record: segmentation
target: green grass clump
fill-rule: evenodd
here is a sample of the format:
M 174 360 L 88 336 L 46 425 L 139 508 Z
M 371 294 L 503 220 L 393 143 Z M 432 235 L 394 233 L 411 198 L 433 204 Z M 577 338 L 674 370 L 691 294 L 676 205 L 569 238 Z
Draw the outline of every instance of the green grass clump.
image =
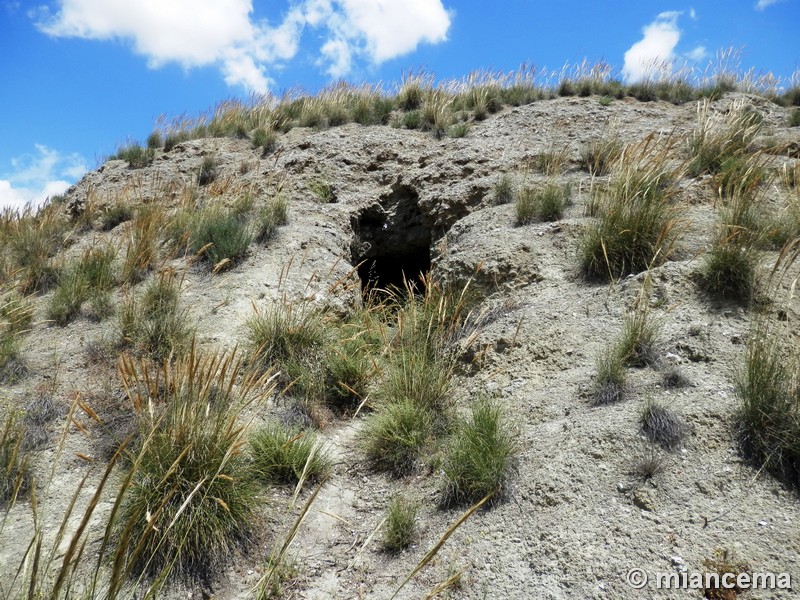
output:
M 262 155 L 266 155 L 273 151 L 277 144 L 278 133 L 272 129 L 257 128 L 252 134 L 251 141 L 253 148 L 262 150 Z
M 128 162 L 130 168 L 135 169 L 143 168 L 151 165 L 155 157 L 155 152 L 154 147 L 143 147 L 138 143 L 132 143 L 119 149 L 113 158 Z
M 329 472 L 331 466 L 324 447 L 313 432 L 289 429 L 277 423 L 273 423 L 259 428 L 251 435 L 250 443 L 254 472 L 259 479 L 269 483 L 290 483 L 295 484 L 301 481 L 321 481 Z
M 639 273 L 665 261 L 671 252 L 676 237 L 680 207 L 673 202 L 675 174 L 666 169 L 667 148 L 648 156 L 650 137 L 642 143 L 627 149 L 615 167 L 608 186 L 596 199 L 598 220 L 589 227 L 583 237 L 579 251 L 582 271 L 587 279 L 612 281 L 629 274 Z
M 790 127 L 800 127 L 800 108 L 794 108 L 790 113 L 788 122 Z
M 623 147 L 621 142 L 616 134 L 588 142 L 581 153 L 580 160 L 581 164 L 585 170 L 594 176 L 600 176 L 605 175 L 610 172 L 612 167 L 622 154 Z
M 197 181 L 198 185 L 203 186 L 207 186 L 217 179 L 219 172 L 219 162 L 216 156 L 212 155 L 206 155 L 203 159 L 198 172 Z
M 149 354 L 158 360 L 162 360 L 173 354 L 180 354 L 187 349 L 192 333 L 186 312 L 180 305 L 180 283 L 174 273 L 168 271 L 150 280 L 140 297 L 130 297 L 124 302 L 119 314 L 119 328 L 122 341 L 140 352 Z
M 51 259 L 64 245 L 67 223 L 60 215 L 56 205 L 50 204 L 34 215 L 24 215 L 12 221 L 2 240 L 3 245 L 8 248 L 9 264 L 6 270 L 8 278 L 16 280 L 19 291 L 24 294 L 47 291 L 58 280 L 58 269 L 52 264 Z
M 499 406 L 486 401 L 478 401 L 472 408 L 470 418 L 457 423 L 444 455 L 442 468 L 444 473 L 445 481 L 441 499 L 444 505 L 472 504 L 493 493 L 495 498 L 499 498 L 507 488 L 511 473 L 514 467 L 514 460 L 517 450 L 514 438 Z
M 653 366 L 658 363 L 658 355 L 656 349 L 656 342 L 660 332 L 660 324 L 651 317 L 646 304 L 640 303 L 635 310 L 629 312 L 625 319 L 622 333 L 617 343 L 615 351 L 621 358 L 624 365 L 635 367 Z
M 559 185 L 549 182 L 545 187 L 538 189 L 524 188 L 519 192 L 516 202 L 516 225 L 523 225 L 538 221 L 556 221 L 561 219 L 564 211 L 570 203 L 571 188 L 569 184 Z
M 506 204 L 512 202 L 514 199 L 514 183 L 511 175 L 507 173 L 503 173 L 498 179 L 494 187 L 494 200 L 496 204 Z
M 614 346 L 606 349 L 597 362 L 595 379 L 591 393 L 592 403 L 596 405 L 604 405 L 618 402 L 625 398 L 627 391 L 627 380 L 623 358 Z
M 288 201 L 284 194 L 279 192 L 267 201 L 263 208 L 259 211 L 256 217 L 255 228 L 255 239 L 260 243 L 266 243 L 273 239 L 277 234 L 278 228 L 288 222 Z
M 423 448 L 430 442 L 434 427 L 434 416 L 429 409 L 422 408 L 413 401 L 405 399 L 394 402 L 383 407 L 366 421 L 361 437 L 362 446 L 371 467 L 379 471 L 389 472 L 398 475 L 406 474 L 414 470 Z
M 251 360 L 263 371 L 273 368 L 282 373 L 282 379 L 287 385 L 304 376 L 318 363 L 326 343 L 328 334 L 323 313 L 308 303 L 292 303 L 286 301 L 276 303 L 263 312 L 258 312 L 247 322 L 248 338 Z
M 162 224 L 163 214 L 160 209 L 154 206 L 140 208 L 137 213 L 126 233 L 126 241 L 125 254 L 122 267 L 121 278 L 125 283 L 134 284 L 140 282 L 155 265 L 158 258 L 158 246 Z
M 756 287 L 758 256 L 757 252 L 745 231 L 723 227 L 716 234 L 710 250 L 706 253 L 700 273 L 700 283 L 703 290 L 711 296 L 720 299 L 737 301 L 746 304 L 753 300 Z
M 129 560 L 128 567 L 133 574 L 143 574 L 163 581 L 172 576 L 198 581 L 206 581 L 233 557 L 237 546 L 245 546 L 250 542 L 258 499 L 258 492 L 246 447 L 248 428 L 241 423 L 242 412 L 266 402 L 265 379 L 242 371 L 233 355 L 201 356 L 193 350 L 172 365 L 163 362 L 157 377 L 149 377 L 147 362 L 125 361 L 121 368 L 123 384 L 136 411 L 140 429 L 140 447 L 131 457 L 131 480 L 122 500 L 119 518 L 118 553 Z
M 383 541 L 383 545 L 386 550 L 393 553 L 402 551 L 412 544 L 417 536 L 417 524 L 418 504 L 401 496 L 396 496 L 389 503 L 386 513 L 386 527 Z
M 14 292 L 8 292 L 0 296 L 0 383 L 11 383 L 17 380 L 25 374 L 27 370 L 25 364 L 20 355 L 21 336 L 30 325 L 33 317 L 33 307 L 31 303 Z
M 134 215 L 134 210 L 130 205 L 118 202 L 103 210 L 100 217 L 100 226 L 103 231 L 109 231 L 115 228 L 122 223 L 131 220 Z
M 5 421 L 0 424 L 0 507 L 13 506 L 17 499 L 23 498 L 31 488 L 33 480 L 30 465 L 30 453 L 24 442 L 25 431 L 16 414 L 12 412 L 6 416 Z
M 737 415 L 742 451 L 747 457 L 785 481 L 794 485 L 800 485 L 800 400 L 799 374 L 797 352 L 783 346 L 781 338 L 774 332 L 760 326 L 755 329 L 750 340 L 744 362 L 736 374 L 736 389 L 740 404 Z
M 215 206 L 210 206 L 200 211 L 190 220 L 189 227 L 188 248 L 194 254 L 202 257 L 212 268 L 216 272 L 229 268 L 241 260 L 247 253 L 253 237 L 245 220 L 234 211 Z
M 48 302 L 47 309 L 47 318 L 62 326 L 73 320 L 79 313 L 84 302 L 90 301 L 93 316 L 101 319 L 109 316 L 113 308 L 109 294 L 117 282 L 114 266 L 116 251 L 111 245 L 91 247 L 84 252 L 80 259 L 64 268 L 60 273 L 57 286 Z
M 310 192 L 317 198 L 320 203 L 332 203 L 336 201 L 336 197 L 333 184 L 326 180 L 322 179 L 316 179 L 309 182 L 307 186 Z
M 688 174 L 693 177 L 706 173 L 714 174 L 721 172 L 724 164 L 734 158 L 743 157 L 748 151 L 748 147 L 762 127 L 763 116 L 743 103 L 736 103 L 724 117 L 713 114 L 710 101 L 706 100 L 698 106 L 698 122 L 688 141 L 690 159 L 688 167 Z

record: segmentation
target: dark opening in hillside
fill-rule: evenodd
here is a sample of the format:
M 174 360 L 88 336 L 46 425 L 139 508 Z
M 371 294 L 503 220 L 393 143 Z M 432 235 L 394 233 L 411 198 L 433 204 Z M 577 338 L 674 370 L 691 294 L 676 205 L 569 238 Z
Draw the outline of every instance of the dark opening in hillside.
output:
M 391 192 L 380 197 L 377 203 L 353 216 L 352 223 L 354 234 L 352 249 L 352 260 L 357 266 L 363 294 L 376 289 L 384 290 L 395 288 L 404 289 L 404 278 L 421 289 L 420 278 L 430 270 L 431 231 L 419 207 L 419 198 L 416 190 L 407 185 L 395 184 Z

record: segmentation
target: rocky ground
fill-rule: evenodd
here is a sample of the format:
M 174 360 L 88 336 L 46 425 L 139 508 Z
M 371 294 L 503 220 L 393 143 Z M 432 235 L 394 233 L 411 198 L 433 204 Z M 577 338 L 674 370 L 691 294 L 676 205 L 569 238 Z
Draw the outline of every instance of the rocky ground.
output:
M 253 189 L 257 199 L 280 186 L 289 197 L 289 219 L 273 244 L 255 247 L 237 267 L 216 275 L 181 257 L 168 263 L 184 273 L 183 294 L 203 348 L 231 348 L 245 339 L 245 323 L 255 309 L 283 298 L 308 297 L 341 313 L 361 300 L 353 266 L 361 260 L 428 252 L 434 278 L 464 282 L 472 275 L 491 317 L 463 354 L 455 391 L 460 409 L 480 393 L 498 400 L 514 425 L 521 454 L 506 500 L 474 515 L 452 535 L 431 564 L 400 592 L 399 598 L 422 598 L 440 582 L 461 571 L 461 584 L 445 592 L 452 598 L 701 598 L 701 591 L 633 590 L 625 577 L 635 567 L 648 573 L 703 570 L 703 562 L 724 550 L 756 571 L 787 572 L 800 582 L 800 504 L 797 493 L 744 461 L 737 448 L 732 418 L 737 405 L 732 376 L 743 359 L 753 314 L 741 306 L 713 301 L 699 292 L 695 277 L 718 216 L 715 195 L 707 177 L 681 180 L 678 198 L 686 213 L 673 259 L 649 272 L 651 314 L 663 325 L 658 346 L 662 366 L 630 370 L 634 392 L 622 403 L 594 407 L 589 398 L 596 360 L 620 331 L 624 316 L 642 292 L 644 273 L 609 285 L 588 284 L 578 273 L 577 250 L 592 186 L 599 183 L 579 167 L 578 159 L 586 143 L 614 130 L 626 144 L 651 134 L 676 139 L 675 163 L 684 160 L 685 138 L 696 123 L 696 105 L 622 100 L 603 107 L 595 98 L 560 98 L 504 110 L 472 125 L 466 137 L 435 139 L 430 133 L 354 124 L 318 131 L 299 127 L 280 137 L 277 150 L 264 157 L 245 139 L 203 139 L 184 142 L 140 170 L 113 159 L 85 177 L 66 197 L 87 199 L 98 209 L 120 199 L 176 207 L 205 155 L 214 154 L 220 162 L 219 189 Z M 322 432 L 336 463 L 290 550 L 297 576 L 285 586 L 286 598 L 388 598 L 463 511 L 437 506 L 440 479 L 427 471 L 396 480 L 370 471 L 356 442 L 364 418 L 333 419 Z M 31 375 L 0 390 L 0 404 L 21 407 L 35 394 L 52 393 L 62 417 L 77 393 L 104 418 L 113 419 L 125 412 L 114 360 L 99 360 L 89 351 L 98 338 L 113 335 L 114 319 L 98 323 L 82 318 L 62 328 L 46 322 L 42 300 L 23 350 Z M 37 454 L 37 472 L 54 476 L 37 498 L 45 532 L 53 535 L 82 477 L 102 453 L 102 432 L 83 413 L 73 417 L 87 428 L 70 427 L 58 454 L 62 419 L 53 420 L 51 443 Z M 572 183 L 572 205 L 560 222 L 516 226 L 513 204 L 496 205 L 493 189 L 501 173 L 511 173 L 520 184 L 537 185 L 548 179 L 534 168 L 537 155 L 563 147 L 571 159 L 559 179 Z M 291 490 L 272 491 L 264 503 L 264 548 L 243 556 L 206 590 L 172 587 L 167 597 L 244 598 L 259 578 L 267 549 L 289 529 L 308 492 L 292 505 Z M 639 414 L 646 399 L 661 400 L 683 417 L 692 430 L 679 448 L 660 452 L 664 471 L 646 481 L 633 472 L 638 459 L 652 450 L 640 432 Z M 391 496 L 400 493 L 421 501 L 421 534 L 415 545 L 397 556 L 385 553 L 373 533 Z M 0 577 L 10 578 L 31 535 L 31 503 L 21 501 L 10 511 L 0 532 Z M 787 111 L 756 96 L 730 93 L 713 105 L 722 112 L 735 100 L 749 103 L 764 116 L 765 128 L 755 144 L 796 144 L 800 133 L 786 126 Z M 67 252 L 77 254 L 98 239 L 122 240 L 125 224 L 110 232 L 84 231 Z M 671 390 L 662 385 L 666 366 L 678 366 L 691 385 Z M 335 202 L 322 203 L 308 189 L 315 181 L 331 184 Z M 785 191 L 776 179 L 763 190 L 768 205 L 780 206 Z M 796 341 L 798 302 L 779 305 Z M 90 525 L 100 531 L 114 498 L 104 498 Z M 791 598 L 795 592 L 761 590 L 747 598 Z M 95 467 L 77 504 L 85 503 L 102 470 Z M 224 202 L 230 195 L 210 190 L 203 202 Z M 763 268 L 769 270 L 778 254 L 763 252 Z M 786 157 L 770 156 L 771 166 L 782 166 Z

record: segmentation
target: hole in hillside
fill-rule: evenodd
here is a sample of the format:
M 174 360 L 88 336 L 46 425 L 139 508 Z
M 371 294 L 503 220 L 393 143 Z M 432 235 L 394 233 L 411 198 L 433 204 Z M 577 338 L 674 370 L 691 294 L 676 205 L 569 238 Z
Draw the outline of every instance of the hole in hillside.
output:
M 366 295 L 376 290 L 404 289 L 404 279 L 415 285 L 417 290 L 422 291 L 420 278 L 430 270 L 431 262 L 430 250 L 432 238 L 431 229 L 419 207 L 419 198 L 415 189 L 407 185 L 395 184 L 390 192 L 380 197 L 377 203 L 352 217 L 354 238 L 351 249 L 353 263 L 359 265 L 358 274 L 361 281 L 362 293 Z

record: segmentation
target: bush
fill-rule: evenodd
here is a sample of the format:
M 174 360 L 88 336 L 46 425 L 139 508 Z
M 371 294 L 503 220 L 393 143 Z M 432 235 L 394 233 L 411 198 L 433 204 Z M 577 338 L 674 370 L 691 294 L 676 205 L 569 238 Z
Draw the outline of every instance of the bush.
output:
M 275 149 L 277 142 L 277 132 L 271 129 L 258 128 L 253 133 L 251 141 L 254 149 L 262 148 L 262 155 L 267 155 Z
M 466 136 L 469 131 L 469 124 L 466 122 L 460 122 L 450 126 L 447 130 L 448 137 L 455 138 L 461 138 Z
M 200 356 L 192 349 L 186 356 L 171 365 L 163 363 L 156 378 L 149 377 L 147 362 L 125 361 L 121 370 L 124 387 L 136 412 L 140 425 L 141 447 L 131 459 L 132 478 L 121 503 L 118 553 L 128 559 L 131 571 L 164 580 L 171 574 L 198 580 L 207 580 L 233 557 L 236 545 L 245 546 L 250 541 L 255 511 L 258 505 L 257 492 L 245 447 L 247 428 L 238 423 L 242 411 L 265 402 L 270 389 L 264 386 L 264 379 L 241 372 L 233 355 Z
M 411 472 L 415 467 L 422 451 L 429 442 L 433 433 L 433 423 L 434 417 L 429 410 L 408 399 L 404 399 L 381 407 L 380 411 L 371 415 L 366 421 L 361 436 L 361 444 L 371 467 L 379 471 L 385 471 L 399 476 Z
M 336 202 L 336 197 L 334 188 L 332 184 L 326 180 L 319 179 L 311 181 L 307 184 L 309 191 L 322 203 L 332 203 Z
M 288 222 L 288 202 L 285 195 L 280 192 L 268 200 L 264 207 L 260 210 L 256 218 L 255 229 L 255 239 L 260 243 L 266 243 L 273 239 L 277 234 L 278 228 Z
M 323 480 L 330 470 L 330 462 L 326 456 L 324 445 L 318 442 L 317 437 L 313 432 L 290 430 L 277 423 L 273 423 L 255 430 L 250 439 L 253 467 L 258 478 L 269 483 L 290 483 L 295 484 L 301 481 Z
M 790 112 L 789 121 L 789 127 L 796 127 L 800 126 L 800 108 L 795 108 Z
M 571 187 L 567 184 L 561 186 L 554 183 L 548 183 L 545 187 L 540 189 L 524 188 L 519 192 L 516 203 L 516 225 L 525 225 L 535 221 L 556 221 L 561 219 L 564 211 L 570 202 Z
M 615 403 L 624 399 L 627 393 L 626 375 L 623 360 L 616 348 L 612 347 L 605 351 L 597 362 L 595 379 L 591 393 L 593 405 L 601 405 Z
M 174 272 L 167 271 L 152 279 L 148 284 L 140 298 L 130 298 L 124 302 L 119 315 L 119 330 L 123 342 L 132 346 L 138 351 L 150 354 L 157 360 L 162 360 L 173 354 L 180 354 L 187 349 L 192 334 L 185 310 L 180 307 L 180 284 Z
M 416 539 L 417 533 L 416 523 L 418 510 L 418 505 L 414 502 L 406 499 L 401 496 L 396 496 L 390 502 L 386 514 L 386 528 L 383 543 L 385 549 L 390 552 L 398 552 L 408 547 Z
M 507 488 L 517 450 L 513 436 L 503 416 L 500 407 L 487 401 L 480 401 L 473 405 L 470 418 L 457 424 L 444 454 L 442 467 L 445 479 L 444 487 L 442 491 L 442 503 L 447 506 L 457 504 L 473 504 L 490 494 L 497 498 L 501 497 Z
M 675 412 L 654 401 L 649 401 L 644 404 L 640 417 L 642 430 L 649 440 L 658 444 L 667 449 L 672 449 L 680 445 L 688 431 L 687 425 Z
M 737 371 L 735 380 L 737 393 L 740 403 L 737 413 L 737 420 L 742 451 L 747 457 L 755 462 L 759 468 L 763 467 L 783 480 L 795 485 L 800 485 L 800 422 L 798 418 L 800 403 L 799 372 L 796 352 L 783 346 L 779 337 L 762 326 L 757 326 L 751 336 L 744 363 Z

